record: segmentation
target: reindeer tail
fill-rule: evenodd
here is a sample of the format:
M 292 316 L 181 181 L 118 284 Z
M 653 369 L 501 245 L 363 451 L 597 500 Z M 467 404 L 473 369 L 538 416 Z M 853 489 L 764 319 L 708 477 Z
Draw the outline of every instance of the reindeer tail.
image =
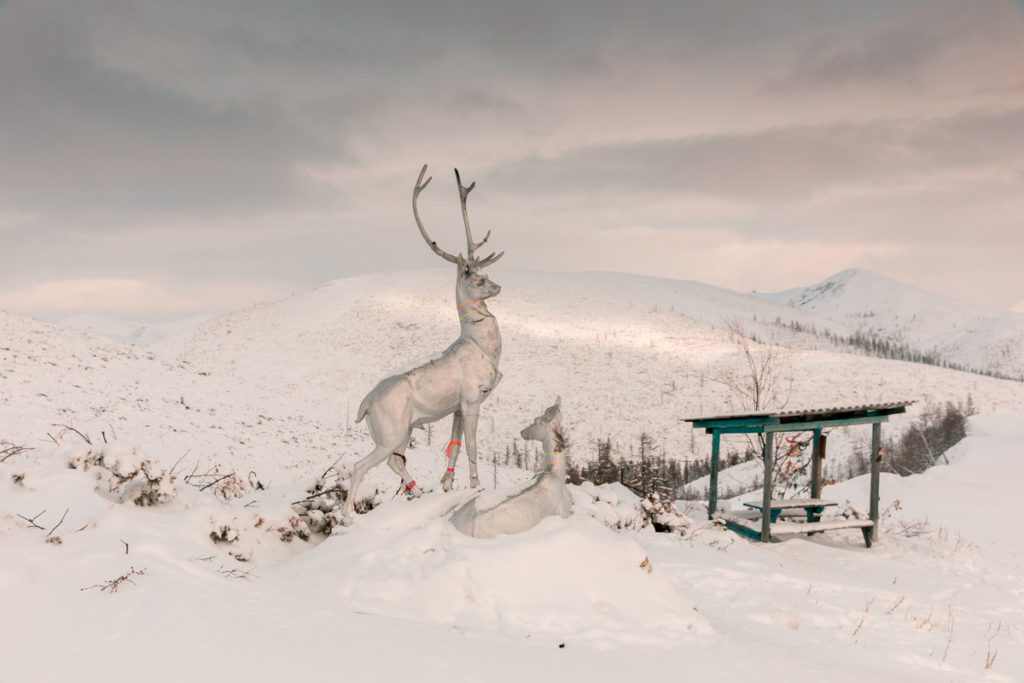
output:
M 358 409 L 356 418 L 355 423 L 359 423 L 365 418 L 368 413 L 370 406 L 372 402 L 371 397 L 372 397 L 372 393 L 366 396 L 362 401 Z

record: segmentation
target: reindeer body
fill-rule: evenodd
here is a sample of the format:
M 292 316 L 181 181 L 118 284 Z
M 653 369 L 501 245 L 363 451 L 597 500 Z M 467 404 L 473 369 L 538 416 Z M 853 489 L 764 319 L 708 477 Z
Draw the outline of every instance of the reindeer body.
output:
M 556 515 L 566 518 L 571 514 L 572 498 L 565 484 L 566 470 L 562 445 L 560 399 L 522 432 L 523 438 L 541 441 L 547 461 L 544 467 L 524 489 L 489 507 L 481 507 L 479 496 L 470 500 L 452 514 L 450 521 L 458 530 L 467 535 L 480 538 L 492 538 L 499 534 L 510 534 L 523 532 L 535 526 L 546 517 Z
M 488 337 L 492 340 L 488 350 L 479 343 L 462 336 L 447 348 L 439 357 L 411 370 L 384 379 L 363 399 L 357 414 L 357 422 L 367 416 L 372 435 L 383 427 L 380 417 L 402 415 L 400 422 L 415 428 L 481 403 L 502 377 L 497 368 L 500 353 L 500 338 L 497 325 L 492 316 Z
M 457 265 L 456 301 L 460 324 L 460 336 L 439 357 L 404 373 L 385 378 L 364 398 L 359 407 L 356 422 L 366 419 L 375 449 L 353 466 L 344 516 L 351 522 L 358 487 L 368 470 L 385 460 L 400 477 L 407 494 L 417 497 L 423 493 L 407 471 L 404 453 L 414 428 L 453 415 L 452 435 L 448 447 L 449 465 L 442 481 L 445 491 L 449 490 L 454 480 L 454 470 L 463 436 L 469 460 L 471 486 L 478 486 L 476 433 L 480 406 L 501 379 L 498 367 L 501 351 L 501 338 L 496 319 L 486 306 L 486 299 L 498 294 L 502 288 L 480 272 L 483 267 L 496 261 L 502 254 L 477 259 L 473 253 L 488 239 L 490 233 L 479 243 L 473 242 L 466 211 L 466 197 L 476 183 L 464 188 L 456 171 L 467 236 L 468 258 L 450 256 L 428 237 L 419 216 L 415 201 L 419 193 L 431 181 L 422 182 L 427 169 L 423 166 L 413 196 L 413 212 L 422 235 L 434 252 Z

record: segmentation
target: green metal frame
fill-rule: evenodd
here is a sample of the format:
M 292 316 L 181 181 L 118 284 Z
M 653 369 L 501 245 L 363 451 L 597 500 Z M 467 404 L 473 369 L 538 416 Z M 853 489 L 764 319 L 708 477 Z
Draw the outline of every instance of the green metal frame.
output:
M 868 424 L 872 425 L 871 462 L 870 517 L 875 526 L 871 527 L 870 538 L 865 530 L 865 541 L 877 540 L 879 511 L 879 479 L 881 459 L 881 425 L 892 415 L 903 413 L 913 401 L 849 408 L 835 408 L 787 412 L 765 412 L 687 419 L 695 429 L 703 429 L 712 436 L 712 448 L 708 506 L 708 518 L 713 518 L 718 502 L 718 475 L 722 434 L 765 434 L 763 455 L 764 469 L 764 484 L 761 510 L 770 510 L 772 484 L 774 439 L 769 437 L 777 433 L 813 431 L 811 498 L 819 498 L 821 491 L 821 462 L 824 456 L 827 437 L 823 430 L 832 428 Z M 761 542 L 771 541 L 770 527 L 774 514 L 762 514 Z M 808 510 L 808 520 L 812 521 L 812 512 Z M 745 535 L 752 536 L 747 529 Z

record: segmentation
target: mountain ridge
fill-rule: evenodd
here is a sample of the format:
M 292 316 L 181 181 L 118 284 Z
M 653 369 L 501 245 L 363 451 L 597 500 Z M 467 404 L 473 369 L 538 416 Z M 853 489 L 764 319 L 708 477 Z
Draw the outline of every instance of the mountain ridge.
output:
M 1024 379 L 1024 314 L 977 305 L 917 288 L 865 269 L 847 269 L 816 284 L 775 293 L 757 293 L 759 298 L 813 313 L 838 325 L 842 325 L 867 338 L 889 342 L 929 359 L 933 364 L 945 364 L 977 372 L 1016 379 Z

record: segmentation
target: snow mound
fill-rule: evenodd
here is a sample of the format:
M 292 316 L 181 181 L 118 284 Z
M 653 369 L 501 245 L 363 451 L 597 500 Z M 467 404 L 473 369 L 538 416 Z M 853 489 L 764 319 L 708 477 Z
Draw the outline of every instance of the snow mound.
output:
M 644 550 L 629 536 L 615 533 L 589 516 L 549 517 L 527 532 L 490 539 L 476 539 L 459 534 L 448 522 L 435 516 L 439 509 L 451 507 L 457 497 L 437 493 L 410 504 L 402 501 L 384 505 L 366 517 L 383 517 L 390 533 L 381 533 L 380 519 L 365 525 L 361 517 L 353 528 L 333 537 L 295 561 L 303 574 L 318 575 L 331 571 L 338 577 L 332 593 L 356 611 L 465 629 L 495 631 L 508 636 L 542 635 L 588 642 L 599 647 L 627 643 L 668 646 L 681 638 L 710 635 L 714 630 L 684 594 L 650 562 Z

